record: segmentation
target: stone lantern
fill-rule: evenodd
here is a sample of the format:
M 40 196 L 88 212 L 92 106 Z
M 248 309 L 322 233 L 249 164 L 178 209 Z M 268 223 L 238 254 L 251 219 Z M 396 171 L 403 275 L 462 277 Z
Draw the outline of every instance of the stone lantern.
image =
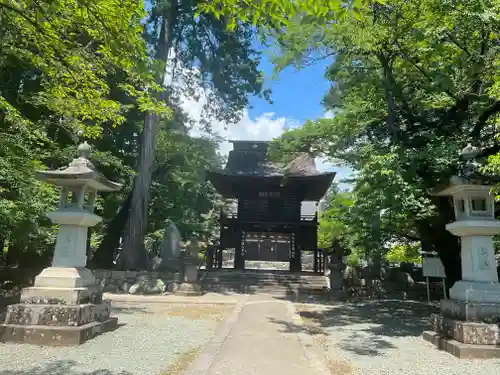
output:
M 181 253 L 181 283 L 176 289 L 175 293 L 179 295 L 198 295 L 202 294 L 201 288 L 198 282 L 198 269 L 200 261 L 199 258 L 199 252 L 206 244 L 202 242 L 198 239 L 198 234 L 192 233 L 187 241 L 183 243 L 183 250 Z
M 345 292 L 346 292 L 345 277 L 345 271 L 347 267 L 347 259 L 350 252 L 349 250 L 344 248 L 340 243 L 338 239 L 333 239 L 331 248 L 332 252 L 329 262 L 327 266 L 330 271 L 328 277 L 329 275 L 329 283 L 330 295 L 335 298 L 342 299 L 346 297 Z
M 478 172 L 479 166 L 474 160 L 479 151 L 469 144 L 462 152 L 462 156 L 466 161 L 466 165 L 461 175 L 452 177 L 448 186 L 435 194 L 439 196 L 451 196 L 456 220 L 446 225 L 446 229 L 454 235 L 460 237 L 461 251 L 462 280 L 456 282 L 450 290 L 450 300 L 441 300 L 441 313 L 432 316 L 434 332 L 424 332 L 424 338 L 448 350 L 459 357 L 500 357 L 500 335 L 498 323 L 500 323 L 500 286 L 493 244 L 493 236 L 500 233 L 500 221 L 495 219 L 495 201 L 492 182 Z
M 110 318 L 110 304 L 102 300 L 102 290 L 91 271 L 86 268 L 86 253 L 88 229 L 101 221 L 101 217 L 93 213 L 96 194 L 100 192 L 109 192 L 119 190 L 122 185 L 107 180 L 95 168 L 89 159 L 91 147 L 85 142 L 78 146 L 78 156 L 66 168 L 54 171 L 37 171 L 37 177 L 41 180 L 60 187 L 60 200 L 56 210 L 47 214 L 52 222 L 59 225 L 54 254 L 51 266 L 43 270 L 35 279 L 34 286 L 23 289 L 20 304 L 9 306 L 1 335 L 2 341 L 13 341 L 52 345 L 65 345 L 80 344 L 101 332 L 116 328 L 117 324 L 116 318 Z

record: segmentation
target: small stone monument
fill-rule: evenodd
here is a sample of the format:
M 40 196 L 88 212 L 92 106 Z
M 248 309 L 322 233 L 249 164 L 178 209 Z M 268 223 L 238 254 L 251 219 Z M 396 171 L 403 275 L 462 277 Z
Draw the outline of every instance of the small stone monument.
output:
M 152 269 L 155 271 L 177 271 L 180 267 L 179 263 L 181 250 L 181 235 L 175 223 L 171 222 L 164 231 L 164 235 L 159 247 L 159 255 L 152 260 Z
M 160 256 L 164 259 L 176 259 L 179 257 L 181 249 L 180 247 L 181 239 L 181 235 L 175 223 L 171 222 L 169 226 L 165 230 L 164 234 L 164 238 L 160 246 Z
M 85 142 L 78 146 L 78 157 L 72 161 L 67 168 L 54 171 L 37 171 L 37 177 L 41 180 L 61 187 L 60 200 L 57 210 L 47 214 L 53 223 L 60 225 L 56 242 L 52 265 L 41 272 L 36 278 L 33 287 L 23 289 L 20 304 L 8 306 L 5 323 L 0 326 L 1 341 L 22 342 L 44 345 L 78 345 L 103 332 L 117 328 L 117 318 L 110 318 L 110 303 L 102 300 L 102 290 L 91 271 L 86 268 L 87 229 L 100 222 L 101 218 L 93 213 L 96 194 L 100 191 L 110 192 L 120 189 L 121 185 L 107 180 L 98 172 L 89 160 L 90 146 Z
M 493 245 L 493 236 L 500 233 L 500 221 L 495 220 L 495 202 L 491 186 L 486 178 L 477 172 L 479 165 L 473 160 L 479 151 L 469 144 L 462 152 L 463 158 L 468 162 L 461 176 L 453 176 L 449 186 L 437 193 L 438 196 L 452 196 L 456 220 L 446 225 L 446 229 L 461 239 L 461 254 L 462 280 L 456 282 L 450 290 L 450 300 L 441 300 L 441 314 L 432 315 L 432 320 L 434 332 L 424 332 L 423 338 L 460 358 L 500 358 L 500 287 Z

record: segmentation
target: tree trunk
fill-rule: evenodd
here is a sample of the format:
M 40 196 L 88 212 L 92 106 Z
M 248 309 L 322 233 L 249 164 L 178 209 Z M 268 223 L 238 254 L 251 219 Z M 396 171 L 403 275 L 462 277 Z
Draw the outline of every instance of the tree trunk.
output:
M 149 196 L 149 188 L 152 178 L 152 172 L 156 146 L 159 119 L 156 114 L 147 112 L 145 118 L 141 139 L 140 150 L 130 205 L 128 216 L 123 236 L 123 247 L 118 268 L 125 270 L 142 270 L 148 267 L 148 257 L 144 246 L 147 224 Z M 157 85 L 164 86 L 165 69 L 173 42 L 173 29 L 176 21 L 177 11 L 177 2 L 173 2 L 163 16 L 159 39 L 156 48 L 156 59 L 162 62 L 163 68 L 157 73 L 156 80 Z M 160 100 L 167 100 L 165 91 L 156 94 Z
M 120 238 L 123 233 L 130 205 L 132 194 L 132 192 L 130 192 L 121 207 L 119 211 L 109 224 L 105 235 L 100 245 L 94 254 L 90 263 L 93 268 L 108 269 L 114 268 L 114 261 L 120 242 Z
M 157 134 L 157 123 L 158 119 L 156 115 L 149 113 L 146 116 L 143 132 L 141 139 L 141 146 L 137 174 L 135 178 L 134 185 L 131 195 L 130 205 L 123 235 L 123 247 L 118 268 L 125 270 L 143 270 L 148 268 L 148 260 L 145 252 L 144 243 L 147 225 L 147 220 L 149 196 L 149 188 L 151 181 L 152 169 L 153 165 Z
M 453 208 L 449 201 L 449 197 L 435 197 L 433 199 L 438 211 L 438 215 L 428 224 L 428 239 L 432 245 L 433 250 L 437 252 L 443 264 L 446 275 L 446 281 L 447 289 L 451 288 L 455 282 L 460 280 L 462 274 L 460 252 L 460 243 L 459 238 L 455 236 L 445 229 L 445 225 L 455 220 Z
M 6 264 L 6 253 L 3 251 L 5 247 L 6 241 L 6 237 L 0 234 L 0 252 L 1 250 L 0 257 L 0 264 L 1 266 L 5 266 Z
M 392 73 L 392 69 L 391 65 L 390 58 L 382 54 L 378 54 L 378 58 L 383 68 L 385 89 L 386 94 L 387 108 L 388 113 L 387 116 L 387 124 L 390 136 L 390 138 L 393 143 L 397 143 L 399 139 L 399 129 L 397 123 L 397 110 L 394 98 L 395 81 Z

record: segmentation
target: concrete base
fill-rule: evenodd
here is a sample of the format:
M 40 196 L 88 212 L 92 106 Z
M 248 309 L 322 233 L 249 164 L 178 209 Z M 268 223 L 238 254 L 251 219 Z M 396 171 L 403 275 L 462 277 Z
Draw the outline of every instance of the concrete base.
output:
M 487 345 L 467 344 L 442 336 L 435 332 L 429 331 L 425 331 L 423 334 L 423 339 L 435 345 L 438 349 L 443 350 L 461 359 L 495 359 L 500 358 L 500 347 L 498 346 Z
M 102 288 L 96 284 L 92 286 L 76 288 L 57 288 L 35 287 L 23 288 L 21 295 L 21 303 L 34 304 L 51 304 L 74 305 L 84 304 L 87 303 L 98 304 L 102 302 Z
M 476 345 L 485 345 L 500 346 L 500 326 L 496 323 L 491 324 L 487 323 L 461 321 L 449 318 L 442 315 L 435 314 L 431 317 L 433 329 L 439 335 L 453 339 L 461 343 Z
M 454 300 L 463 301 L 469 303 L 498 303 L 500 300 L 500 283 L 488 282 L 468 281 L 462 280 L 455 283 L 449 292 L 450 296 L 450 299 Z
M 451 300 L 441 300 L 441 311 L 444 316 L 454 319 L 470 322 L 495 323 L 500 323 L 500 303 L 484 303 L 470 302 Z
M 94 285 L 89 287 L 73 288 L 47 288 L 35 287 L 23 289 L 21 296 L 21 303 L 8 306 L 4 323 L 0 325 L 0 341 L 7 342 L 29 343 L 41 345 L 61 346 L 68 345 L 78 345 L 100 334 L 117 328 L 117 318 L 110 318 L 111 307 L 110 302 L 102 300 L 102 289 L 98 286 Z
M 48 267 L 43 270 L 35 279 L 34 287 L 45 288 L 79 288 L 92 286 L 96 285 L 96 280 L 91 270 L 84 267 Z
M 496 303 L 488 303 L 466 302 L 458 300 L 441 300 L 441 313 L 432 315 L 431 320 L 433 332 L 424 332 L 423 338 L 437 346 L 438 348 L 446 351 L 460 358 L 500 358 L 500 306 Z
M 199 285 L 195 283 L 190 283 L 184 282 L 179 285 L 177 290 L 175 293 L 176 295 L 187 296 L 196 296 L 203 295 L 203 291 L 201 289 L 200 285 Z
M 40 304 L 17 304 L 8 306 L 4 324 L 28 325 L 51 326 L 58 326 L 75 327 L 80 326 L 94 322 L 102 322 L 109 319 L 111 307 L 109 300 L 97 305 L 93 304 L 72 305 Z
M 0 325 L 0 341 L 5 342 L 26 343 L 31 344 L 53 346 L 65 346 L 80 345 L 96 336 L 109 331 L 115 330 L 118 326 L 118 322 L 117 318 L 109 318 L 105 321 L 101 322 L 94 322 L 75 327 L 51 326 L 11 324 L 4 324 Z

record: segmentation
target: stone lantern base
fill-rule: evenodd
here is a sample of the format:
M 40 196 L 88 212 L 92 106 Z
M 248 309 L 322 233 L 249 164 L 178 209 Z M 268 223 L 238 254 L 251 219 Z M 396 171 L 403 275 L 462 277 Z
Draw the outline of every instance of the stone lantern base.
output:
M 110 302 L 102 300 L 102 288 L 97 285 L 65 286 L 61 279 L 53 278 L 53 286 L 46 285 L 50 282 L 46 274 L 55 270 L 45 269 L 39 276 L 35 282 L 35 286 L 23 289 L 20 303 L 8 306 L 5 321 L 0 327 L 0 341 L 7 342 L 27 343 L 41 345 L 60 346 L 79 345 L 102 333 L 116 329 L 118 325 L 117 318 L 110 317 Z M 68 273 L 84 274 L 88 276 L 93 274 L 88 270 L 78 269 Z M 72 278 L 65 278 L 66 283 Z M 93 279 L 87 279 L 86 284 Z
M 200 286 L 198 280 L 198 265 L 199 261 L 196 257 L 188 255 L 181 257 L 182 269 L 182 274 L 181 283 L 176 287 L 175 294 L 185 296 L 198 296 L 203 294 Z
M 431 319 L 433 328 L 433 331 L 427 331 L 423 333 L 423 338 L 432 343 L 437 347 L 459 358 L 500 358 L 500 303 L 478 302 L 469 302 L 454 300 L 442 300 L 440 308 L 442 313 L 432 315 Z

